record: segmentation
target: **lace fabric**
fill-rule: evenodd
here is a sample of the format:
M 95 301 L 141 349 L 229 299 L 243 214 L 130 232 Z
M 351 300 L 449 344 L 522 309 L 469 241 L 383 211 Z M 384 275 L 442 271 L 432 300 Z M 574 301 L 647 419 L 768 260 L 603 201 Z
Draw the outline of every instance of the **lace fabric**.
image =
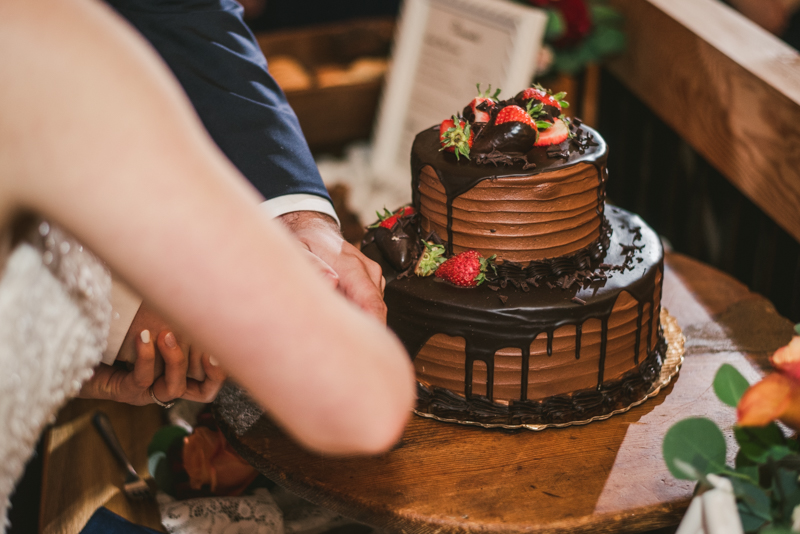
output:
M 251 495 L 231 497 L 211 497 L 177 501 L 163 493 L 159 493 L 158 498 L 163 524 L 170 534 L 321 534 L 330 530 L 353 522 L 325 508 L 313 504 L 292 494 L 278 485 L 271 490 L 264 488 L 256 488 Z
M 203 498 L 175 501 L 164 494 L 158 494 L 162 517 L 162 523 L 171 534 L 284 534 L 283 515 L 268 490 L 259 487 L 252 495 L 244 497 L 225 497 Z
M 67 399 L 75 395 L 84 381 L 91 377 L 93 367 L 99 362 L 106 340 L 110 314 L 109 293 L 111 285 L 110 274 L 101 262 L 66 232 L 44 221 L 37 221 L 25 231 L 16 233 L 23 237 L 12 243 L 10 228 L 0 232 L 0 347 L 0 433 L 0 506 L 5 530 L 10 495 L 34 449 L 35 444 L 44 426 L 54 421 L 57 411 Z

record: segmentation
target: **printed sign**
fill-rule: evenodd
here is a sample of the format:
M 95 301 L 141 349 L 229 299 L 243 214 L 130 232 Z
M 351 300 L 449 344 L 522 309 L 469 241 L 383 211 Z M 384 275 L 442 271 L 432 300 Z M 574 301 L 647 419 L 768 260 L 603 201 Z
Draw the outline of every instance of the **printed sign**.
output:
M 381 100 L 373 142 L 371 166 L 374 174 L 381 180 L 410 180 L 410 149 L 416 134 L 461 111 L 477 93 L 476 84 L 480 83 L 481 90 L 502 88 L 501 98 L 507 98 L 531 84 L 548 17 L 543 10 L 501 0 L 406 0 L 400 17 L 391 67 Z

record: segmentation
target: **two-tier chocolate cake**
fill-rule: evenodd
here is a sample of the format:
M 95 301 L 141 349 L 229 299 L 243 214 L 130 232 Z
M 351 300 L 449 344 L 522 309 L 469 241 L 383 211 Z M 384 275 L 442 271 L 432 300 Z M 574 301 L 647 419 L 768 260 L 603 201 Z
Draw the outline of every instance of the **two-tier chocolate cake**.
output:
M 665 348 L 659 321 L 663 252 L 659 238 L 638 216 L 605 204 L 607 146 L 595 130 L 562 116 L 563 94 L 552 95 L 537 85 L 504 102 L 483 93 L 458 115 L 418 135 L 411 150 L 413 204 L 394 213 L 388 211 L 363 239 L 362 250 L 382 265 L 387 282 L 385 294 L 389 323 L 414 360 L 419 386 L 418 412 L 448 420 L 503 425 L 545 424 L 580 421 L 625 407 L 643 398 L 659 375 Z

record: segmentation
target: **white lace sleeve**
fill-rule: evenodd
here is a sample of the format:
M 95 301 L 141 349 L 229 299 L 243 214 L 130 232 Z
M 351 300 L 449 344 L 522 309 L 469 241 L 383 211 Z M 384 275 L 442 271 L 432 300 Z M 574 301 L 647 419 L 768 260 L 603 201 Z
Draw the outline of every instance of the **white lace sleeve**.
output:
M 0 512 L 5 525 L 9 496 L 26 463 L 45 424 L 52 422 L 59 407 L 78 392 L 83 382 L 91 376 L 93 367 L 99 362 L 108 330 L 110 306 L 108 299 L 110 275 L 101 262 L 66 233 L 45 222 L 33 224 L 25 239 L 15 244 L 1 268 L 0 275 L 0 434 L 3 438 L 0 442 Z

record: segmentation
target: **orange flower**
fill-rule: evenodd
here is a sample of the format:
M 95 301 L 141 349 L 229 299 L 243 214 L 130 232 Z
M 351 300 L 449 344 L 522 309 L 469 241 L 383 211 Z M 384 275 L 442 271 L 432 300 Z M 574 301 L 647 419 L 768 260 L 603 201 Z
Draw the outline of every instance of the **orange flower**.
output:
M 191 435 L 184 438 L 183 459 L 184 467 L 190 479 L 190 488 L 197 490 L 201 489 L 203 485 L 209 485 L 211 492 L 220 495 L 238 495 L 257 477 L 257 471 L 239 456 L 229 445 L 221 432 L 212 430 L 206 427 L 197 427 Z
M 787 375 L 800 382 L 800 336 L 795 336 L 788 345 L 780 348 L 771 356 L 770 361 L 775 368 L 782 373 Z
M 740 400 L 737 408 L 738 422 L 739 426 L 764 426 L 777 419 L 795 430 L 800 429 L 800 337 L 794 337 L 788 345 L 777 350 L 770 359 L 771 362 L 778 372 L 769 374 L 759 382 L 748 388 Z

